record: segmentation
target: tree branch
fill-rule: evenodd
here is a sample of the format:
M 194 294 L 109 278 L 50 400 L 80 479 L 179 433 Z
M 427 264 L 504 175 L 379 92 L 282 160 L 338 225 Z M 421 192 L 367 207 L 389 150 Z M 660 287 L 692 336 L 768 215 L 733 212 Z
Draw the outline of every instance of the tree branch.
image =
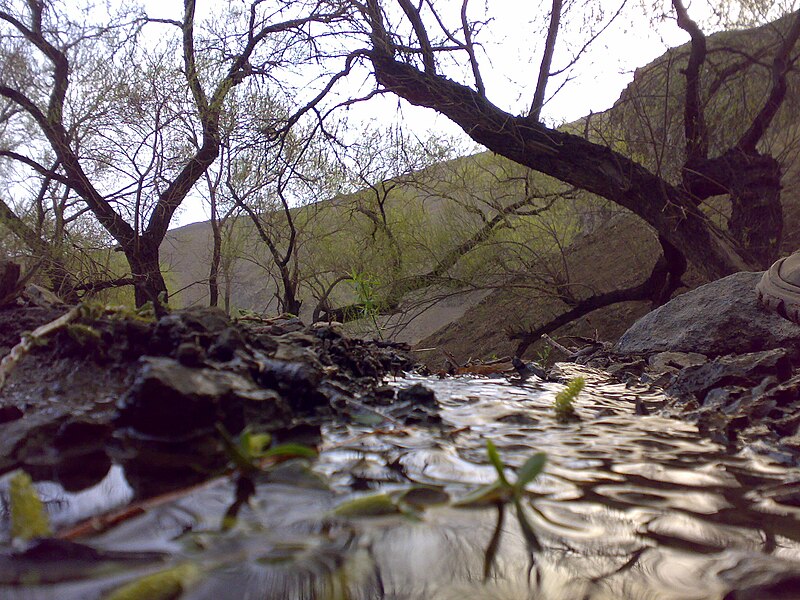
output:
M 467 52 L 475 81 L 477 91 L 482 96 L 486 97 L 486 90 L 481 75 L 474 48 L 474 43 L 472 39 L 472 30 L 467 19 L 467 9 L 469 0 L 463 0 L 461 10 L 461 20 L 464 33 L 465 43 L 465 48 Z M 560 0 L 554 0 L 554 2 L 560 2 Z
M 425 74 L 435 74 L 435 61 L 432 46 L 428 36 L 427 31 L 423 23 L 419 12 L 413 5 L 410 0 L 396 0 L 411 24 L 417 38 L 419 42 Z
M 591 296 L 577 303 L 574 307 L 535 329 L 509 333 L 509 339 L 520 340 L 514 355 L 521 356 L 529 346 L 539 340 L 543 335 L 551 333 L 559 328 L 576 320 L 595 310 L 621 302 L 636 301 L 650 301 L 654 308 L 666 302 L 674 291 L 685 285 L 681 278 L 686 269 L 686 262 L 681 253 L 664 239 L 660 237 L 663 252 L 656 262 L 648 278 L 642 284 Z
M 737 144 L 737 148 L 746 153 L 755 153 L 757 145 L 768 128 L 784 100 L 787 90 L 787 82 L 786 77 L 791 66 L 790 55 L 800 36 L 800 11 L 797 11 L 791 27 L 773 61 L 772 72 L 772 85 L 770 93 L 758 115 L 754 119 L 750 127 Z
M 531 122 L 527 117 L 515 117 L 503 111 L 472 89 L 444 77 L 426 75 L 410 65 L 399 61 L 379 50 L 370 54 L 378 82 L 384 87 L 416 105 L 433 108 L 460 126 L 474 140 L 510 160 L 612 201 L 632 211 L 652 226 L 675 246 L 684 249 L 694 264 L 710 279 L 751 268 L 750 259 L 742 255 L 732 239 L 715 227 L 695 205 L 686 192 L 669 184 L 626 156 L 576 135 Z
M 540 65 L 537 83 L 532 104 L 528 116 L 533 121 L 538 122 L 540 119 L 541 111 L 544 104 L 546 86 L 550 75 L 550 69 L 557 39 L 558 30 L 560 26 L 562 4 L 562 0 L 552 0 L 550 19 L 543 57 Z
M 708 134 L 700 97 L 700 71 L 705 61 L 707 50 L 706 37 L 695 22 L 689 17 L 688 13 L 681 0 L 671 0 L 676 11 L 678 26 L 691 35 L 691 51 L 685 72 L 686 82 L 686 91 L 684 107 L 684 128 L 686 144 L 686 163 L 691 166 L 708 157 Z

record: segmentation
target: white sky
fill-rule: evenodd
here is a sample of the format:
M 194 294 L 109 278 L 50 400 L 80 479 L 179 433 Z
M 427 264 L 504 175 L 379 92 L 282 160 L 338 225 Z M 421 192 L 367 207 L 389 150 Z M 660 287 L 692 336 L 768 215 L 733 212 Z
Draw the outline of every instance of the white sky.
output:
M 662 54 L 668 48 L 688 41 L 688 35 L 678 28 L 674 20 L 669 18 L 654 26 L 645 14 L 639 0 L 630 0 L 628 10 L 592 44 L 589 51 L 584 54 L 571 74 L 572 78 L 545 107 L 541 116 L 550 125 L 573 121 L 589 113 L 603 111 L 611 107 L 627 84 L 632 80 L 634 69 L 645 65 Z M 545 33 L 531 24 L 537 15 L 548 14 L 550 1 L 543 0 L 541 9 L 538 3 L 512 0 L 498 0 L 491 4 L 492 14 L 489 35 L 483 38 L 485 54 L 479 57 L 489 99 L 502 108 L 511 112 L 523 113 L 530 104 L 538 71 L 539 55 L 530 49 L 543 42 Z M 350 111 L 349 116 L 381 121 L 401 107 L 403 122 L 423 139 L 432 130 L 454 135 L 464 135 L 458 127 L 434 111 L 411 106 L 391 96 L 359 105 Z M 576 44 L 576 37 L 583 35 L 584 24 L 573 19 L 559 35 L 559 44 L 552 68 L 560 69 L 567 59 L 565 47 Z M 207 210 L 199 199 L 188 198 L 173 220 L 172 226 L 176 227 L 208 219 Z M 153 16 L 179 18 L 181 6 L 157 0 L 150 0 L 145 4 Z M 706 4 L 695 2 L 696 7 L 689 3 L 690 14 L 699 21 L 709 12 Z M 548 86 L 548 95 L 557 90 L 564 78 L 551 80 Z M 605 5 L 606 10 L 616 9 L 616 4 L 603 0 L 596 0 L 596 4 Z M 547 26 L 539 16 L 538 27 Z M 669 11 L 668 0 L 663 10 Z

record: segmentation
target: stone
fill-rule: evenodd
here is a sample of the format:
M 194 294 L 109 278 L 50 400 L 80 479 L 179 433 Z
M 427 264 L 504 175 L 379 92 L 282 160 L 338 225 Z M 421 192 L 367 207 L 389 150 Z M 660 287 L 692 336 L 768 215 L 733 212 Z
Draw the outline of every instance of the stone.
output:
M 244 425 L 248 404 L 259 404 L 262 423 L 273 422 L 274 426 L 283 427 L 291 416 L 289 408 L 274 390 L 261 388 L 256 383 L 240 374 L 204 368 L 190 368 L 171 358 L 159 357 L 142 357 L 141 367 L 128 393 L 121 400 L 117 425 L 132 427 L 138 432 L 162 438 L 178 438 L 195 435 L 212 430 L 216 423 L 221 423 L 232 433 L 238 432 Z
M 685 368 L 679 373 L 675 381 L 666 390 L 672 395 L 681 397 L 693 396 L 699 400 L 703 399 L 713 389 L 733 386 L 752 387 L 760 384 L 765 377 L 773 375 L 780 381 L 786 381 L 791 375 L 791 365 L 787 350 L 777 349 L 768 351 L 718 357 L 712 361 L 704 364 Z
M 419 405 L 431 407 L 436 407 L 437 405 L 435 394 L 432 390 L 421 384 L 418 383 L 398 391 L 397 398 L 399 402 L 408 402 L 414 405 Z
M 674 372 L 687 367 L 694 366 L 698 366 L 705 363 L 709 359 L 704 355 L 699 353 L 685 352 L 660 352 L 660 353 L 650 356 L 648 360 L 648 367 L 653 371 L 657 373 Z
M 679 296 L 638 320 L 618 341 L 615 351 L 621 354 L 667 352 L 699 353 L 712 357 L 736 353 L 746 353 L 781 348 L 791 348 L 795 354 L 800 354 L 800 327 L 761 306 L 754 290 L 763 273 L 757 272 L 740 272 L 710 283 Z

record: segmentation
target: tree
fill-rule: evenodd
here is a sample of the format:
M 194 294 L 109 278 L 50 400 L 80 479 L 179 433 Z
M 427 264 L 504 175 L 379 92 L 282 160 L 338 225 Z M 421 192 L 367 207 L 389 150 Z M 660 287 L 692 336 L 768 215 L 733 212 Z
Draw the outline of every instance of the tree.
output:
M 369 281 L 374 297 L 365 302 L 392 317 L 386 322 L 396 329 L 403 327 L 412 319 L 439 300 L 458 294 L 483 290 L 506 289 L 572 299 L 571 283 L 563 258 L 563 248 L 576 233 L 575 190 L 503 158 L 486 153 L 459 157 L 459 149 L 446 139 L 415 140 L 397 128 L 367 131 L 346 149 L 354 192 L 337 200 L 336 204 L 350 215 L 346 234 L 354 248 L 346 254 L 348 261 L 337 270 L 349 276 L 335 281 Z M 330 303 L 330 290 L 318 316 L 344 321 L 364 315 L 364 293 L 337 296 L 338 304 Z
M 245 10 L 232 10 L 198 34 L 195 0 L 186 0 L 181 19 L 148 19 L 142 14 L 124 12 L 95 24 L 89 14 L 69 13 L 57 4 L 42 0 L 23 2 L 4 1 L 0 6 L 2 53 L 14 59 L 1 70 L 0 97 L 7 102 L 5 110 L 15 128 L 39 134 L 34 140 L 18 148 L 0 147 L 0 158 L 24 164 L 41 177 L 54 179 L 75 194 L 124 252 L 131 271 L 137 305 L 166 296 L 167 289 L 159 266 L 159 247 L 176 210 L 217 157 L 220 150 L 220 121 L 228 93 L 250 76 L 268 77 L 284 66 L 324 60 L 312 24 L 325 22 L 330 27 L 345 14 L 335 1 L 253 3 Z M 178 32 L 176 47 L 162 44 L 148 51 L 142 43 L 143 28 L 157 27 Z M 181 140 L 184 120 L 179 115 L 190 117 L 200 143 L 193 149 Z M 35 157 L 46 145 L 54 160 L 46 164 Z M 319 95 L 302 109 L 313 106 Z
M 489 101 L 476 59 L 479 29 L 465 18 L 467 2 L 462 3 L 461 19 L 451 26 L 440 3 L 424 2 L 418 5 L 398 0 L 396 9 L 379 0 L 368 0 L 360 10 L 370 39 L 369 60 L 380 88 L 394 93 L 413 104 L 434 109 L 458 124 L 471 138 L 491 150 L 518 163 L 609 200 L 635 213 L 656 230 L 668 250 L 665 257 L 686 257 L 711 280 L 738 270 L 762 268 L 774 258 L 781 231 L 780 204 L 780 167 L 773 157 L 759 153 L 759 146 L 785 97 L 787 76 L 794 63 L 794 51 L 800 32 L 800 12 L 793 13 L 771 27 L 774 34 L 767 42 L 771 59 L 763 102 L 748 116 L 734 144 L 711 154 L 708 129 L 703 126 L 704 106 L 703 67 L 706 61 L 706 36 L 689 17 L 680 0 L 672 2 L 679 26 L 691 34 L 691 44 L 685 68 L 684 124 L 685 152 L 680 181 L 672 181 L 650 170 L 624 153 L 577 134 L 544 125 L 535 113 L 513 115 Z M 704 201 L 723 192 L 730 195 L 733 209 L 726 231 L 721 229 L 700 209 Z M 472 73 L 471 84 L 458 82 L 461 73 Z M 765 63 L 752 59 L 747 66 L 763 69 Z M 441 69 L 452 64 L 457 65 L 448 78 Z

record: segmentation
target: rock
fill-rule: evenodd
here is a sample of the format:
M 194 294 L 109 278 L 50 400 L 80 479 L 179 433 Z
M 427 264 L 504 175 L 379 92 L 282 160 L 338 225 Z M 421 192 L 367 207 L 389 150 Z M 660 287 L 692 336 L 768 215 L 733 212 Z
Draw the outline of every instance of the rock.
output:
M 132 427 L 139 432 L 158 437 L 172 439 L 196 435 L 211 430 L 216 423 L 221 423 L 232 433 L 238 432 L 245 424 L 246 403 L 258 403 L 260 425 L 274 422 L 273 426 L 284 426 L 291 415 L 288 407 L 274 390 L 264 389 L 240 374 L 204 368 L 190 368 L 171 358 L 159 357 L 144 357 L 141 361 L 141 368 L 130 390 L 121 401 L 117 425 Z
M 673 372 L 688 367 L 701 365 L 707 362 L 707 357 L 703 354 L 691 352 L 660 352 L 660 353 L 650 356 L 648 360 L 648 367 L 654 372 L 659 374 L 669 372 Z
M 4 406 L 0 408 L 0 424 L 6 423 L 8 422 L 17 420 L 23 417 L 24 415 L 23 411 L 17 406 Z
M 322 369 L 316 360 L 307 362 L 295 361 L 288 361 L 263 358 L 258 361 L 258 372 L 255 379 L 263 386 L 273 388 L 281 392 L 289 401 L 294 409 L 307 410 L 318 406 L 327 404 L 327 398 L 317 389 L 323 377 Z
M 708 363 L 684 368 L 678 375 L 675 381 L 667 389 L 669 394 L 680 397 L 693 396 L 701 401 L 716 388 L 735 386 L 750 387 L 758 385 L 766 376 L 775 375 L 780 382 L 791 377 L 791 365 L 787 350 L 777 349 L 769 351 L 719 357 Z
M 679 296 L 638 320 L 620 339 L 615 348 L 617 353 L 694 352 L 713 357 L 736 353 L 746 353 L 781 348 L 793 348 L 795 353 L 800 353 L 800 327 L 762 307 L 758 301 L 754 288 L 763 273 L 741 272 L 710 283 Z
M 42 287 L 35 284 L 28 284 L 21 295 L 27 300 L 30 305 L 45 308 L 49 308 L 62 306 L 64 303 L 56 294 Z
M 418 405 L 432 407 L 436 407 L 437 405 L 435 394 L 432 390 L 423 385 L 418 383 L 406 388 L 399 390 L 397 394 L 397 398 L 399 402 L 408 402 L 414 405 Z

